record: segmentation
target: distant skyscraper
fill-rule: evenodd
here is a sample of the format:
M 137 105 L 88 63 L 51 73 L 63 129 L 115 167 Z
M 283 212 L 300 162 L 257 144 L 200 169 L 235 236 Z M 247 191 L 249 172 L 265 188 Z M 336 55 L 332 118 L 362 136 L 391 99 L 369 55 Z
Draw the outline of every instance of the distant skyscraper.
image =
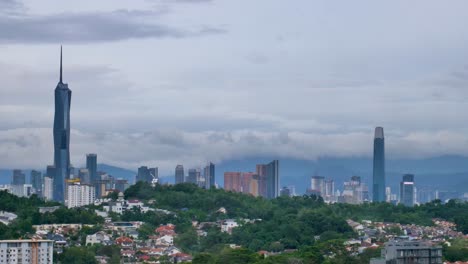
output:
M 97 179 L 97 155 L 95 154 L 87 154 L 86 157 L 86 169 L 88 170 L 89 174 L 89 182 L 86 182 L 86 183 L 94 185 Z
M 187 176 L 186 182 L 196 184 L 198 183 L 197 170 L 195 169 L 189 169 L 188 174 L 188 178 Z
M 227 191 L 242 192 L 242 172 L 225 172 L 224 175 L 224 189 Z
M 151 183 L 153 179 L 153 178 L 158 179 L 159 179 L 158 167 L 154 167 L 156 168 L 149 168 L 149 179 Z
M 210 162 L 204 169 L 205 184 L 205 188 L 208 189 L 215 186 L 215 166 L 214 164 Z
M 414 175 L 410 174 L 405 174 L 401 183 L 400 184 L 400 203 L 406 206 L 410 206 L 410 207 L 414 206 L 414 187 Z
M 267 193 L 266 198 L 272 199 L 278 197 L 279 195 L 279 165 L 279 160 L 275 160 L 270 163 L 266 165 L 266 182 L 267 186 L 266 189 Z
M 136 179 L 137 183 L 139 181 L 147 182 L 148 183 L 152 183 L 153 177 L 158 178 L 158 168 L 149 168 L 146 166 L 142 166 L 138 168 L 138 173 Z
M 325 178 L 321 176 L 312 176 L 311 179 L 311 190 L 313 194 L 319 195 L 323 197 L 325 194 Z
M 70 139 L 70 111 L 72 91 L 68 88 L 68 84 L 63 83 L 62 72 L 62 52 L 61 50 L 60 65 L 60 79 L 55 91 L 55 110 L 53 134 L 54 140 L 54 163 L 55 167 L 54 184 L 54 189 L 53 193 L 55 201 L 64 202 L 64 187 L 65 179 L 68 179 L 70 174 L 70 151 L 69 147 Z
M 48 165 L 46 169 L 46 175 L 44 176 L 47 176 L 53 179 L 55 176 L 55 166 L 51 165 Z
M 384 136 L 384 132 L 382 127 L 377 127 L 375 130 L 374 144 L 373 167 L 373 202 L 386 202 L 385 191 L 385 157 Z
M 84 169 L 79 169 L 78 174 L 79 179 L 80 177 L 80 182 L 84 184 L 90 184 L 91 182 L 90 177 L 90 173 L 88 169 L 86 169 L 82 168 Z
M 36 194 L 40 197 L 42 197 L 43 181 L 42 173 L 40 171 L 32 170 L 30 176 L 31 183 L 33 188 L 35 189 Z
M 184 178 L 185 176 L 184 169 L 183 165 L 177 165 L 175 169 L 175 184 L 183 183 L 185 179 Z
M 43 186 L 43 196 L 45 200 L 52 200 L 53 198 L 53 178 L 47 176 L 43 178 L 44 182 Z
M 14 171 L 13 169 L 12 185 L 22 185 L 26 184 L 26 179 L 25 175 L 21 170 L 17 169 L 15 169 Z

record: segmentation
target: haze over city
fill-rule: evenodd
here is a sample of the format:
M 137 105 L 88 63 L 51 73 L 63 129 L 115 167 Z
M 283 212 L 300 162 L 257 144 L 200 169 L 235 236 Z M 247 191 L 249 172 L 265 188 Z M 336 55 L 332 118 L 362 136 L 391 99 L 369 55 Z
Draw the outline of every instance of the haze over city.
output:
M 141 164 L 157 164 L 162 175 L 170 175 L 177 163 L 193 166 L 211 161 L 217 163 L 227 160 L 262 156 L 312 160 L 318 157 L 372 157 L 372 140 L 375 126 L 385 126 L 387 159 L 422 158 L 446 155 L 468 155 L 467 121 L 466 87 L 468 83 L 468 67 L 465 59 L 468 51 L 466 1 L 453 1 L 450 6 L 437 1 L 394 1 L 387 3 L 364 1 L 341 3 L 306 1 L 183 1 L 156 0 L 126 1 L 26 1 L 4 0 L 0 2 L 0 139 L 0 168 L 41 168 L 53 162 L 52 129 L 54 109 L 53 90 L 58 80 L 59 47 L 64 45 L 64 78 L 73 91 L 71 111 L 71 163 L 83 166 L 85 153 L 98 153 L 101 162 L 135 170 Z

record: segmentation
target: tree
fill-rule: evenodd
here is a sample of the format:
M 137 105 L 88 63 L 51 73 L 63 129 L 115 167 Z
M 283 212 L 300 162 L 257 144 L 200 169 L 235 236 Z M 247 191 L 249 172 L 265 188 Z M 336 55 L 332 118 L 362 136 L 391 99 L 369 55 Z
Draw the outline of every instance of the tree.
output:
M 94 252 L 90 250 L 89 250 L 85 247 L 71 247 L 67 249 L 63 252 L 63 253 L 59 255 L 59 260 L 63 263 L 73 263 L 92 264 L 96 264 L 98 263 L 95 258 Z

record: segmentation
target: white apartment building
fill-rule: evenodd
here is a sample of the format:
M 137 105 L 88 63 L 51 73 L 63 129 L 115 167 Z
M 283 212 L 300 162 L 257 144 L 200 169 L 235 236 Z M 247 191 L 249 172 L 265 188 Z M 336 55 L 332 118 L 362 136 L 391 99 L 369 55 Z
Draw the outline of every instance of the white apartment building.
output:
M 84 184 L 76 183 L 68 185 L 67 196 L 66 204 L 68 208 L 79 207 L 91 204 L 93 204 L 95 199 L 95 189 L 93 186 Z
M 53 264 L 53 240 L 0 240 L 0 263 L 28 264 Z
M 53 198 L 53 179 L 49 177 L 44 177 L 43 180 L 43 196 L 45 199 L 46 200 L 52 200 Z

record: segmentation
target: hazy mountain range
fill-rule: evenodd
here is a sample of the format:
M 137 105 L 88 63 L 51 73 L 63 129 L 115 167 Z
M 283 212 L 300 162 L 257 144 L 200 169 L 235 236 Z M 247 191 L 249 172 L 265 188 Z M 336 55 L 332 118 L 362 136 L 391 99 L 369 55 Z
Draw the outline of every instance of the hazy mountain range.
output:
M 458 156 L 441 156 L 437 157 L 417 160 L 413 159 L 387 160 L 386 168 L 387 176 L 387 185 L 392 187 L 394 193 L 397 193 L 399 183 L 403 174 L 408 173 L 415 174 L 415 180 L 418 187 L 430 187 L 441 190 L 450 190 L 464 192 L 468 192 L 468 157 Z M 319 175 L 334 179 L 336 189 L 342 189 L 342 183 L 354 175 L 361 176 L 363 181 L 370 185 L 372 178 L 372 158 L 342 158 L 324 157 L 315 161 L 292 159 L 280 159 L 280 181 L 282 186 L 295 185 L 297 193 L 303 193 L 306 188 L 310 186 L 310 177 L 314 175 Z M 239 160 L 229 160 L 216 165 L 216 181 L 221 187 L 223 184 L 223 173 L 226 171 L 255 171 L 255 164 L 267 163 L 275 158 L 262 158 L 256 157 Z M 125 169 L 110 165 L 104 164 L 98 164 L 98 170 L 105 171 L 115 177 L 128 179 L 131 183 L 134 181 L 136 172 L 131 170 Z M 11 169 L 0 169 L 0 184 L 6 184 L 11 182 Z M 173 175 L 160 175 L 162 183 L 168 182 L 171 183 L 175 180 Z M 27 176 L 29 182 L 29 170 L 24 170 Z M 188 168 L 185 168 L 187 174 Z

